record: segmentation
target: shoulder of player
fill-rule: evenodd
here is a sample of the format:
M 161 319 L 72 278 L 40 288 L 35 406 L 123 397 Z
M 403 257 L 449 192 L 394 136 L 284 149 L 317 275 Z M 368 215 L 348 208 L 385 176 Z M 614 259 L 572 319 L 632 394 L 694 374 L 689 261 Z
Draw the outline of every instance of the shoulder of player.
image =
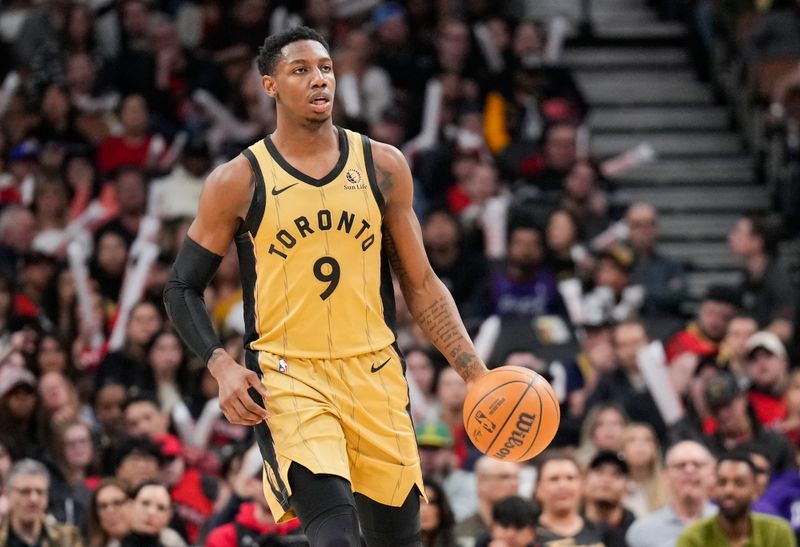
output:
M 227 204 L 234 206 L 239 206 L 250 201 L 254 182 L 253 172 L 249 162 L 243 155 L 239 155 L 234 158 L 216 167 L 207 177 L 204 186 L 203 191 L 217 206 Z
M 372 140 L 370 140 L 375 171 L 378 186 L 382 194 L 386 198 L 393 194 L 395 189 L 404 185 L 411 186 L 411 179 L 410 170 L 406 160 L 402 152 L 395 147 L 391 145 Z

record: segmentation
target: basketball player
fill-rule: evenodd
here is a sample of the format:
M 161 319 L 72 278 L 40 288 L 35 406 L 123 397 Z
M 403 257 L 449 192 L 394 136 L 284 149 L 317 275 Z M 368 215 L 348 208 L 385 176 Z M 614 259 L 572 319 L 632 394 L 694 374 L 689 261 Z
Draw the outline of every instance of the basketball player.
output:
M 203 189 L 197 216 L 178 255 L 165 294 L 166 307 L 185 342 L 204 359 L 218 383 L 221 409 L 231 423 L 253 425 L 264 461 L 264 491 L 276 520 L 299 516 L 312 546 L 360 546 L 359 526 L 369 546 L 419 546 L 419 495 L 424 492 L 401 357 L 392 330 L 394 306 L 389 264 L 398 278 L 410 310 L 422 328 L 469 385 L 487 371 L 464 328 L 453 300 L 431 269 L 423 248 L 418 221 L 412 210 L 412 178 L 400 151 L 332 124 L 331 117 L 336 82 L 327 44 L 314 30 L 302 26 L 267 38 L 257 61 L 265 92 L 277 102 L 277 129 L 210 174 Z M 239 366 L 223 349 L 212 328 L 202 298 L 231 240 L 237 244 L 244 294 L 246 367 Z

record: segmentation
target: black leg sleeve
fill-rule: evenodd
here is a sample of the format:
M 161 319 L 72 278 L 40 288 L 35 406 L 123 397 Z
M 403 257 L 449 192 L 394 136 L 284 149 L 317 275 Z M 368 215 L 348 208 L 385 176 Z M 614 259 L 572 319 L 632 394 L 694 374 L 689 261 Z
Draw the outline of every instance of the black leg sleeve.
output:
M 204 291 L 216 272 L 222 260 L 222 257 L 206 249 L 188 237 L 186 237 L 172 268 L 170 277 L 164 289 L 164 301 L 167 312 L 184 343 L 206 363 L 214 350 L 223 346 L 214 330 L 203 299 Z
M 311 547 L 360 547 L 359 524 L 350 483 L 341 477 L 330 475 L 316 475 L 302 465 L 292 463 L 288 473 L 288 477 L 292 491 L 290 503 L 301 522 L 303 530 Z
M 381 504 L 359 493 L 354 494 L 363 536 L 368 547 L 379 547 L 391 545 L 393 547 L 418 547 L 422 545 L 420 535 L 420 501 L 418 489 L 413 487 L 402 506 L 394 507 Z

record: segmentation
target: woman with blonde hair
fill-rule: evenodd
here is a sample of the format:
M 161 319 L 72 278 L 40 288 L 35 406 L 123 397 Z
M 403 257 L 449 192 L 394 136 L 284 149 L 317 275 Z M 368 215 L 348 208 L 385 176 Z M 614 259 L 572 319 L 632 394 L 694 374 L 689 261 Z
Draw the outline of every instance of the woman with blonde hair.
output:
M 628 422 L 627 416 L 621 407 L 613 403 L 603 403 L 592 407 L 587 413 L 581 429 L 580 444 L 575 453 L 575 459 L 584 470 L 598 451 L 603 450 L 618 452 L 622 451 L 622 434 Z
M 653 429 L 649 424 L 637 422 L 628 425 L 623 432 L 623 442 L 622 451 L 630 471 L 628 489 L 628 494 L 623 505 L 638 517 L 648 514 L 666 504 L 669 498 L 660 445 Z

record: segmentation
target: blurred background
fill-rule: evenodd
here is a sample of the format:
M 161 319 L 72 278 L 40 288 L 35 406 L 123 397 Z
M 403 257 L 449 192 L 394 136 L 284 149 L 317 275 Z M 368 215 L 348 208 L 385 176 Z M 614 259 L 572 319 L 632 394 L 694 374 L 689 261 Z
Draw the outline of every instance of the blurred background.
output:
M 509 363 L 532 368 L 552 381 L 562 406 L 562 427 L 553 445 L 576 459 L 581 473 L 570 507 L 619 537 L 603 536 L 607 545 L 624 544 L 627 527 L 679 499 L 664 451 L 681 439 L 712 457 L 735 447 L 750 452 L 764 474 L 761 510 L 784 517 L 800 530 L 797 455 L 800 434 L 800 389 L 797 292 L 800 260 L 800 4 L 790 0 L 205 0 L 2 0 L 0 12 L 0 545 L 33 544 L 40 533 L 52 545 L 304 545 L 297 521 L 275 524 L 260 492 L 261 463 L 249 429 L 228 424 L 219 411 L 215 381 L 172 331 L 160 297 L 172 263 L 194 215 L 205 175 L 275 129 L 275 106 L 263 91 L 254 58 L 267 35 L 301 24 L 313 27 L 329 41 L 338 80 L 333 122 L 400 148 L 411 166 L 424 243 L 434 269 L 451 291 L 482 358 L 492 367 Z M 460 414 L 466 387 L 412 321 L 398 290 L 397 340 L 406 357 L 411 401 L 432 502 L 422 512 L 425 545 L 518 545 L 497 529 L 540 530 L 552 494 L 538 489 L 535 467 L 484 460 L 465 437 Z M 242 360 L 242 302 L 237 259 L 231 248 L 205 296 L 210 315 L 231 356 Z M 621 488 L 593 479 L 592 471 L 609 465 Z M 712 486 L 702 484 L 703 501 L 715 498 Z

